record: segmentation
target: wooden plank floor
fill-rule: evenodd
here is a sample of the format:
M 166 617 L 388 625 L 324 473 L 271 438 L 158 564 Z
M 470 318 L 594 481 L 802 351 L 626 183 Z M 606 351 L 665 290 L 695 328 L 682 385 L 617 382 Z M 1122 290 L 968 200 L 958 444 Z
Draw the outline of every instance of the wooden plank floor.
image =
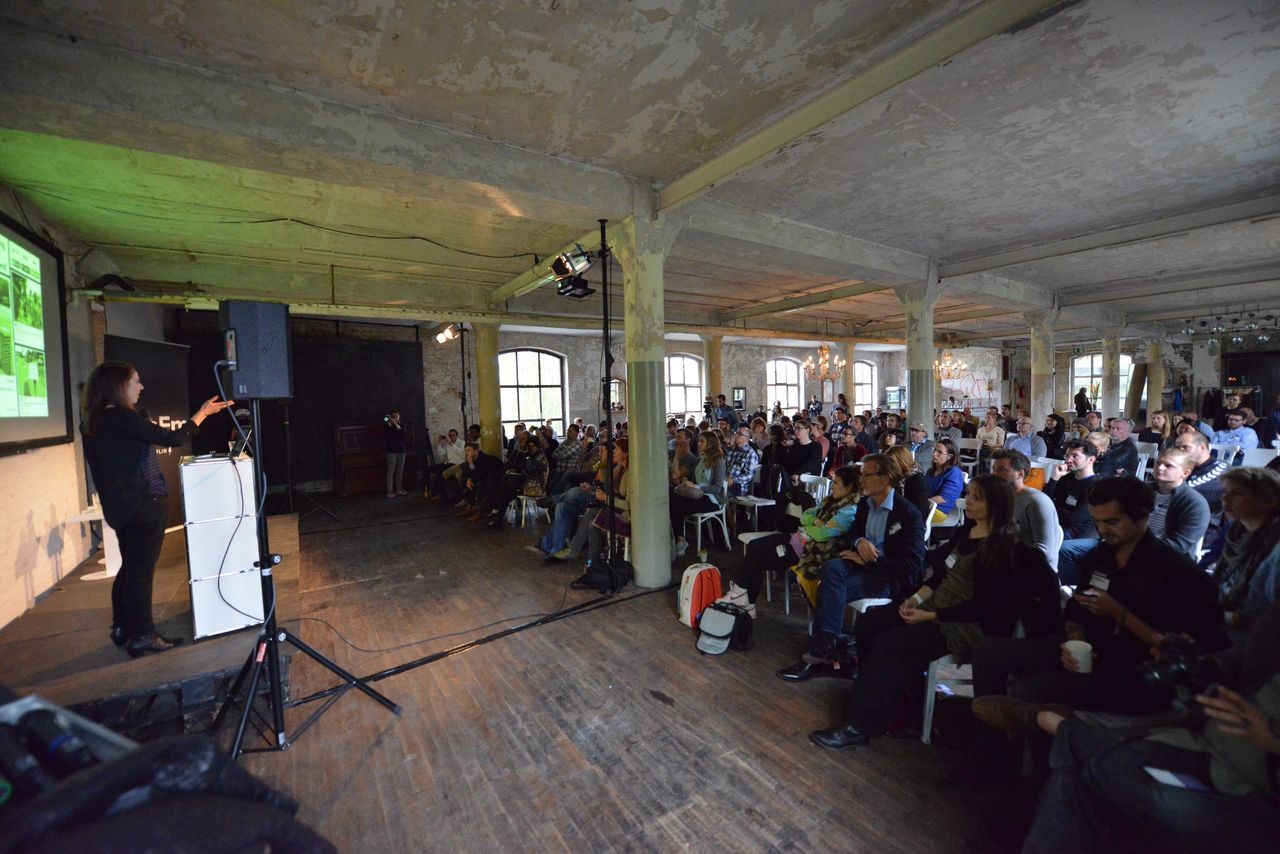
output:
M 345 851 L 676 850 L 990 851 L 1016 849 L 1031 805 L 1028 792 L 981 795 L 939 787 L 936 780 L 959 759 L 955 750 L 881 738 L 870 751 L 834 753 L 811 746 L 807 733 L 834 721 L 848 686 L 829 680 L 794 686 L 775 678 L 773 670 L 792 661 L 804 639 L 804 610 L 784 618 L 779 600 L 761 608 L 754 651 L 707 658 L 695 652 L 692 635 L 674 616 L 675 593 L 668 590 L 531 629 L 375 684 L 405 708 L 401 718 L 351 691 L 287 752 L 246 757 L 247 768 L 299 797 L 303 818 Z M 590 596 L 566 589 L 575 567 L 545 567 L 526 548 L 540 533 L 534 529 L 493 531 L 454 519 L 451 510 L 417 500 L 356 499 L 327 501 L 344 519 L 338 524 L 316 513 L 302 523 L 301 637 L 355 672 L 365 675 L 496 630 L 465 631 L 502 618 L 548 612 Z M 296 655 L 293 667 L 296 691 L 329 685 L 327 673 Z M 357 652 L 316 619 L 326 620 L 361 647 L 374 650 L 453 633 L 460 635 L 386 653 Z M 732 566 L 729 553 L 712 551 L 712 559 Z

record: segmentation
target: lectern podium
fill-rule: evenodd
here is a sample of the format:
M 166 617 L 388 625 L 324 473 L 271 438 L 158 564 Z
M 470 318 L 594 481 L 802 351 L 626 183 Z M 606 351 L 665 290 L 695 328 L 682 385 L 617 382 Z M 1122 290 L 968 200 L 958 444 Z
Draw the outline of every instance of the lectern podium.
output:
M 259 557 L 256 493 L 252 458 L 244 456 L 234 459 L 227 456 L 184 458 L 179 468 L 183 499 L 190 594 L 194 626 L 194 638 L 198 639 L 260 624 L 264 620 L 261 578 L 256 563 Z

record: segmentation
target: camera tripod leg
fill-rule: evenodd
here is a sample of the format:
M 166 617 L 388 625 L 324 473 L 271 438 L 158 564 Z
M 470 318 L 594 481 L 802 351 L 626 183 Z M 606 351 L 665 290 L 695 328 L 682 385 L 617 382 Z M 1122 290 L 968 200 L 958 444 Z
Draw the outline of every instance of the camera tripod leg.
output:
M 253 655 L 250 673 L 250 684 L 244 700 L 244 707 L 230 754 L 233 760 L 241 754 L 244 735 L 252 710 L 252 706 L 259 682 L 266 652 L 267 642 L 265 638 L 260 638 Z M 230 702 L 232 695 L 228 694 L 227 702 Z

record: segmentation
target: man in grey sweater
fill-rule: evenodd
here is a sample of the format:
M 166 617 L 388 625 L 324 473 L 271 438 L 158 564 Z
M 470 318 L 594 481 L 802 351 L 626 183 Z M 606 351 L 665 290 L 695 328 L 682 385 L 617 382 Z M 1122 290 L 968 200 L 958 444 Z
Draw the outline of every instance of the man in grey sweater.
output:
M 1030 459 L 1020 451 L 1005 448 L 992 452 L 993 473 L 1013 486 L 1015 492 L 1014 521 L 1018 530 L 1018 537 L 1021 542 L 1044 553 L 1050 566 L 1056 573 L 1061 540 L 1061 531 L 1055 506 L 1052 500 L 1042 492 L 1026 485 L 1025 479 L 1030 470 Z
M 1186 482 L 1194 467 L 1194 462 L 1189 452 L 1174 448 L 1163 451 L 1158 458 L 1153 474 L 1156 488 L 1155 507 L 1149 518 L 1148 528 L 1154 535 L 1195 560 L 1199 558 L 1198 552 L 1209 524 L 1211 514 L 1207 500 Z

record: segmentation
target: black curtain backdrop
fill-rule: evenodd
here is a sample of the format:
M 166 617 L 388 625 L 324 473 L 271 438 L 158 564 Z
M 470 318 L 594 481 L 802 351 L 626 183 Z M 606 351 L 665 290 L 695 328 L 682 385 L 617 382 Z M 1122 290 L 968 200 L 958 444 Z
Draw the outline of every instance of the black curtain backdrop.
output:
M 145 409 L 150 419 L 165 428 L 174 429 L 186 421 L 195 410 L 190 404 L 188 389 L 188 347 L 176 344 L 106 335 L 104 339 L 105 360 L 129 362 L 137 370 L 144 389 L 139 399 L 138 408 Z M 178 471 L 180 459 L 192 452 L 191 442 L 177 448 L 155 448 L 169 493 L 167 505 L 169 526 L 180 525 L 184 520 Z
M 391 341 L 331 336 L 292 336 L 292 350 L 293 400 L 263 400 L 260 405 L 264 466 L 270 488 L 287 483 L 284 407 L 289 408 L 294 483 L 333 479 L 334 475 L 333 429 L 338 425 L 381 425 L 383 415 L 397 407 L 405 424 L 412 425 L 417 441 L 417 453 L 421 453 L 430 424 L 422 425 L 425 402 L 421 348 L 417 341 Z M 174 335 L 190 347 L 190 400 L 193 406 L 217 393 L 212 366 L 223 355 L 216 315 L 192 317 L 202 313 L 191 312 L 182 322 L 185 326 Z M 225 452 L 232 425 L 228 415 L 215 416 L 216 430 L 203 430 L 193 443 L 195 453 Z

